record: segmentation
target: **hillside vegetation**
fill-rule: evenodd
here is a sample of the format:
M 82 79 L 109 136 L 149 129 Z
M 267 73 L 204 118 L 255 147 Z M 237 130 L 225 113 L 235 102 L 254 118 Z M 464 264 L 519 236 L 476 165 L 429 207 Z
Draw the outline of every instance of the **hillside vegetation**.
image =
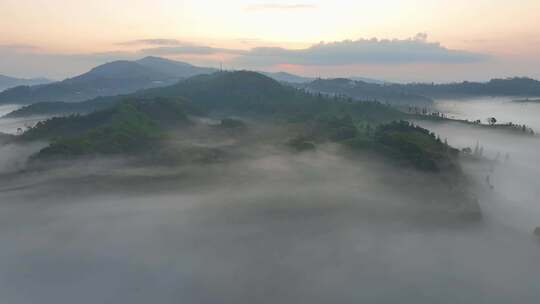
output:
M 24 140 L 47 139 L 53 141 L 48 147 L 39 152 L 37 158 L 68 157 L 95 154 L 107 154 L 126 153 L 131 154 L 147 150 L 152 144 L 163 136 L 167 128 L 188 123 L 186 114 L 183 107 L 183 100 L 165 100 L 157 99 L 152 101 L 142 100 L 135 100 L 122 102 L 110 109 L 99 111 L 83 116 L 77 115 L 55 118 L 40 123 L 23 134 Z
M 266 124 L 275 124 L 290 130 L 282 135 L 280 142 L 300 151 L 312 150 L 324 143 L 336 143 L 353 151 L 371 151 L 413 166 L 423 170 L 434 171 L 450 167 L 457 152 L 443 143 L 427 130 L 402 122 L 391 122 L 408 117 L 407 115 L 377 102 L 351 102 L 346 98 L 330 98 L 317 94 L 310 94 L 281 84 L 261 74 L 243 71 L 198 76 L 169 87 L 144 91 L 134 96 L 126 97 L 107 108 L 85 115 L 74 115 L 53 118 L 36 125 L 21 136 L 22 140 L 48 140 L 52 143 L 37 155 L 36 159 L 61 158 L 97 154 L 138 154 L 159 149 L 158 142 L 168 138 L 176 131 L 178 126 L 187 126 L 195 124 L 190 117 L 223 117 L 219 126 L 210 135 L 245 136 L 245 132 L 237 131 L 253 128 L 257 129 Z M 253 122 L 248 124 L 238 119 L 226 118 L 229 116 L 243 117 Z M 231 133 L 222 133 L 226 130 L 237 130 Z M 202 149 L 195 149 L 196 153 L 201 153 Z M 264 136 L 257 141 L 266 141 Z

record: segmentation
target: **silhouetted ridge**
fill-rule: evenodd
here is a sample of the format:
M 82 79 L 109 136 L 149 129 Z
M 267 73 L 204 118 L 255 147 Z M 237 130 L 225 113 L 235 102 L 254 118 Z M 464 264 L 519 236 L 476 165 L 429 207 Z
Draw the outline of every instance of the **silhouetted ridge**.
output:
M 139 64 L 148 68 L 150 68 L 165 74 L 170 77 L 179 78 L 187 78 L 203 74 L 210 74 L 216 72 L 217 70 L 212 68 L 200 67 L 195 66 L 184 62 L 176 61 L 158 57 L 148 56 L 136 61 Z
M 230 109 L 259 112 L 276 111 L 281 107 L 307 97 L 291 87 L 287 87 L 272 79 L 259 73 L 247 71 L 238 71 L 236 72 L 219 72 L 209 75 L 201 75 L 180 82 L 175 85 L 169 87 L 149 90 L 141 93 L 143 97 L 185 97 L 210 110 Z
M 432 100 L 419 94 L 409 92 L 403 88 L 397 85 L 391 85 L 370 83 L 343 78 L 336 78 L 334 79 L 317 79 L 311 82 L 299 85 L 297 86 L 312 92 L 322 93 L 332 95 L 344 95 L 360 101 L 378 101 L 383 103 L 387 103 L 401 105 L 419 104 L 423 105 L 432 103 Z
M 37 85 L 42 84 L 50 83 L 53 81 L 45 78 L 37 78 L 25 79 L 12 77 L 0 74 L 0 91 L 11 88 L 19 86 Z
M 165 74 L 131 61 L 115 61 L 113 62 L 107 63 L 94 68 L 85 74 L 66 80 L 66 82 L 84 81 L 98 78 L 117 79 L 129 79 L 138 78 L 154 80 L 162 80 L 168 78 L 169 76 Z
M 122 60 L 110 62 L 96 67 L 81 75 L 48 85 L 16 87 L 0 93 L 0 103 L 8 103 L 29 104 L 41 102 L 78 102 L 100 97 L 134 93 L 139 90 L 170 85 L 191 76 L 214 72 L 214 69 L 196 67 L 185 63 L 154 57 L 147 57 L 137 61 L 130 61 Z
M 410 92 L 433 97 L 458 97 L 481 96 L 540 96 L 540 81 L 524 77 L 513 77 L 515 78 L 497 79 L 493 79 L 486 83 L 478 82 L 472 82 L 466 81 L 458 83 L 440 84 L 429 84 L 419 83 L 403 85 L 394 85 Z

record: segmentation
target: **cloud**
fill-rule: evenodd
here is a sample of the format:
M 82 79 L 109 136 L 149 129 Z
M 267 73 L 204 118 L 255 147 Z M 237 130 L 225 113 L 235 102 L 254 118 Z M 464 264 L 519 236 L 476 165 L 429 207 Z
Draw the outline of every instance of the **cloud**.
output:
M 419 33 L 413 37 L 406 39 L 380 39 L 374 38 L 370 39 L 348 40 L 326 43 L 322 42 L 303 49 L 289 49 L 281 47 L 258 47 L 247 50 L 221 48 L 183 43 L 171 46 L 164 46 L 140 49 L 139 53 L 150 55 L 203 55 L 226 54 L 236 55 L 232 62 L 235 66 L 244 67 L 255 67 L 272 66 L 282 64 L 289 64 L 309 66 L 334 66 L 360 64 L 395 64 L 418 63 L 472 63 L 487 60 L 487 55 L 460 50 L 449 49 L 436 42 L 429 42 L 427 34 Z
M 461 50 L 450 49 L 438 43 L 428 41 L 427 34 L 421 33 L 407 39 L 368 39 L 348 40 L 326 43 L 322 42 L 302 49 L 296 49 L 269 46 L 262 41 L 252 43 L 261 47 L 243 49 L 225 48 L 180 41 L 175 39 L 143 39 L 121 42 L 125 45 L 132 45 L 131 50 L 88 54 L 62 54 L 48 53 L 35 46 L 20 44 L 5 44 L 0 46 L 0 71 L 5 74 L 20 77 L 32 77 L 41 76 L 58 79 L 83 73 L 95 66 L 109 61 L 122 59 L 129 60 L 149 55 L 171 57 L 182 60 L 187 60 L 194 64 L 205 65 L 215 64 L 215 55 L 226 55 L 227 65 L 234 68 L 262 70 L 288 64 L 298 66 L 314 75 L 335 75 L 365 73 L 369 64 L 369 76 L 404 81 L 437 80 L 487 79 L 494 76 L 527 75 L 536 78 L 538 73 L 531 68 L 533 61 L 528 59 L 518 65 L 505 63 L 502 67 L 498 57 Z M 438 68 L 427 71 L 424 66 L 434 64 L 447 64 L 448 68 L 443 71 Z M 496 69 L 503 69 L 508 72 L 503 75 Z M 422 79 L 414 78 L 419 75 L 425 75 Z M 480 70 L 477 64 L 484 64 Z M 357 70 L 361 65 L 363 70 Z
M 139 39 L 117 43 L 117 45 L 127 46 L 142 47 L 135 53 L 146 55 L 159 55 L 163 56 L 172 55 L 211 55 L 220 53 L 221 54 L 241 54 L 246 51 L 243 51 L 232 49 L 211 47 L 211 46 L 198 45 L 174 39 Z
M 28 44 L 0 44 L 0 49 L 14 51 L 31 51 L 39 49 L 37 46 Z
M 140 49 L 139 53 L 150 55 L 202 55 L 225 54 L 233 54 L 237 55 L 244 54 L 245 51 L 223 48 L 216 48 L 207 46 L 191 45 L 186 44 L 186 45 L 173 46 L 169 47 L 159 47 Z
M 317 9 L 318 7 L 317 5 L 311 4 L 307 4 L 291 3 L 287 4 L 283 3 L 282 4 L 274 3 L 262 3 L 260 4 L 256 4 L 247 6 L 246 10 L 251 11 L 275 10 L 298 10 Z
M 256 66 L 262 66 L 282 64 L 311 65 L 321 65 L 380 64 L 432 63 L 471 63 L 487 60 L 487 55 L 460 50 L 449 49 L 436 42 L 427 42 L 427 34 L 421 33 L 410 39 L 379 39 L 375 38 L 369 39 L 349 40 L 327 43 L 322 42 L 308 48 L 295 50 L 277 47 L 261 47 L 255 48 L 236 58 L 235 63 L 239 65 Z
M 182 44 L 182 42 L 178 40 L 174 39 L 162 39 L 159 38 L 155 39 L 142 39 L 126 41 L 118 43 L 117 44 L 117 45 L 130 46 L 149 45 L 164 46 L 171 46 L 178 45 Z

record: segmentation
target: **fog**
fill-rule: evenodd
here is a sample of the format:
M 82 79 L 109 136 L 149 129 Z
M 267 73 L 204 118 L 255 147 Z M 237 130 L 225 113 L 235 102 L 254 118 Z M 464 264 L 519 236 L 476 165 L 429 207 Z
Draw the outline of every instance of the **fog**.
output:
M 498 221 L 521 230 L 530 232 L 540 225 L 540 179 L 540 136 L 525 136 L 519 132 L 498 131 L 487 128 L 476 127 L 460 123 L 430 123 L 422 122 L 421 125 L 432 130 L 447 140 L 452 145 L 459 148 L 469 147 L 474 149 L 477 143 L 483 148 L 485 157 L 493 160 L 498 158 L 497 164 L 488 170 L 480 169 L 474 164 L 466 164 L 465 167 L 472 176 L 476 176 L 479 183 L 485 183 L 486 176 L 490 175 L 490 183 L 495 187 L 483 207 L 485 213 L 490 212 Z M 511 122 L 519 124 L 525 124 L 538 132 L 540 131 L 540 104 L 534 103 L 520 103 L 512 102 L 513 98 L 488 98 L 481 99 L 458 101 L 439 101 L 435 104 L 441 110 L 460 119 L 474 120 L 493 116 L 503 123 Z M 510 160 L 505 161 L 507 153 Z
M 508 179 L 532 178 L 536 171 L 519 171 L 535 156 L 517 146 L 532 148 L 536 139 L 505 134 L 479 133 L 470 127 L 438 124 L 431 126 L 457 146 L 472 146 L 479 137 L 488 155 L 512 146 L 510 168 L 512 173 L 494 175 L 495 190 L 491 191 L 484 183 L 485 165 L 463 163 L 470 194 L 478 197 L 485 215 L 481 221 L 470 221 L 459 218 L 464 203 L 445 178 L 401 167 L 370 155 L 350 155 L 333 145 L 322 146 L 315 152 L 296 154 L 277 145 L 257 142 L 258 134 L 249 135 L 246 142 L 233 136 L 227 140 L 204 139 L 197 145 L 241 146 L 240 150 L 227 150 L 240 156 L 224 162 L 170 166 L 150 165 L 131 159 L 91 159 L 75 163 L 58 163 L 18 173 L 7 172 L 0 175 L 0 298 L 5 303 L 394 303 L 538 303 L 540 291 L 537 287 L 540 276 L 540 243 L 531 233 L 534 215 L 514 214 L 505 204 L 532 204 L 532 197 Z
M 521 97 L 485 97 L 481 98 L 458 100 L 439 100 L 435 101 L 435 107 L 441 111 L 448 114 L 451 117 L 473 121 L 479 119 L 485 124 L 488 117 L 495 117 L 501 123 L 506 123 L 511 122 L 523 125 L 524 124 L 540 132 L 540 119 L 538 115 L 540 112 L 540 103 L 536 102 L 514 102 L 525 98 Z
M 24 118 L 23 119 L 17 118 L 5 118 L 4 116 L 9 113 L 18 109 L 21 108 L 21 105 L 0 105 L 0 133 L 11 134 L 17 134 L 19 128 L 23 130 L 29 127 L 33 126 L 38 122 L 47 119 L 47 117 L 41 116 L 36 116 Z

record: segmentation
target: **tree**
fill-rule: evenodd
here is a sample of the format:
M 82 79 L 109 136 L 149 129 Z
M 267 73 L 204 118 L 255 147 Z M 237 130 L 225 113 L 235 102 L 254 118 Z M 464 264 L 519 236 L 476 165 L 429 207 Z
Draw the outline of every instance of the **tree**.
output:
M 497 119 L 495 117 L 491 117 L 487 119 L 487 122 L 491 125 L 493 126 L 494 125 L 497 123 Z

